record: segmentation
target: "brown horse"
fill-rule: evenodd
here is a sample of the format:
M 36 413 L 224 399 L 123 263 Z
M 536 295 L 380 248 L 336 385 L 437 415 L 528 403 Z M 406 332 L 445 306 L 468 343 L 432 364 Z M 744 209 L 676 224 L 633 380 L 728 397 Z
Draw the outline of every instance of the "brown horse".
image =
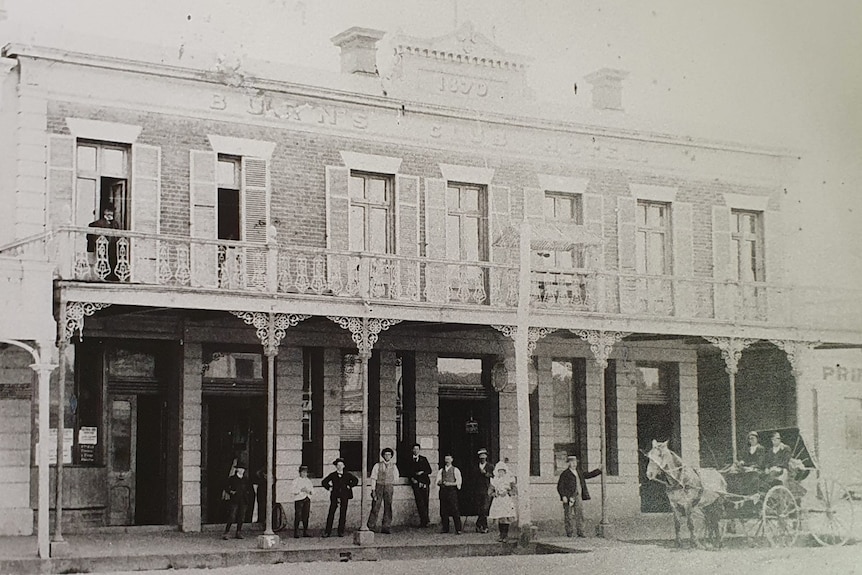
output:
M 681 458 L 667 447 L 667 442 L 652 441 L 652 448 L 646 455 L 649 461 L 646 473 L 648 479 L 662 483 L 666 486 L 666 494 L 674 514 L 675 540 L 677 547 L 681 546 L 680 536 L 681 516 L 685 515 L 693 546 L 702 547 L 693 527 L 692 512 L 699 508 L 703 512 L 707 536 L 716 548 L 723 546 L 720 522 L 723 508 L 723 496 L 726 492 L 726 484 L 724 479 L 715 469 L 699 469 L 686 465 Z

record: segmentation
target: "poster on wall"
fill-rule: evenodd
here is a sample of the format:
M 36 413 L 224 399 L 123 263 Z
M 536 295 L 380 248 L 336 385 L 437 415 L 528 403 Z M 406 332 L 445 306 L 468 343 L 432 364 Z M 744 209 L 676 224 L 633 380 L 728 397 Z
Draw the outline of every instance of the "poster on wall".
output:
M 65 427 L 63 437 L 63 464 L 72 464 L 72 448 L 74 437 L 74 431 Z M 49 464 L 54 465 L 57 463 L 57 429 L 52 427 L 49 431 Z

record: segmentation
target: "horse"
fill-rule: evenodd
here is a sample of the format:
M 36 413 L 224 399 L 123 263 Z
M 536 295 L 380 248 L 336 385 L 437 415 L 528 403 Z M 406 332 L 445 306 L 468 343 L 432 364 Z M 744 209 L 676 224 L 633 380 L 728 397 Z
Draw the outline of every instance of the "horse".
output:
M 685 464 L 679 456 L 667 447 L 667 441 L 659 442 L 652 440 L 652 448 L 646 455 L 649 461 L 646 473 L 648 479 L 662 483 L 666 486 L 666 494 L 674 515 L 675 541 L 677 547 L 681 547 L 680 535 L 681 517 L 685 515 L 693 546 L 702 547 L 695 532 L 692 519 L 692 512 L 698 508 L 703 512 L 706 528 L 706 537 L 712 541 L 714 547 L 718 548 L 722 547 L 722 536 L 720 522 L 724 504 L 723 497 L 727 488 L 724 478 L 715 469 L 698 469 Z

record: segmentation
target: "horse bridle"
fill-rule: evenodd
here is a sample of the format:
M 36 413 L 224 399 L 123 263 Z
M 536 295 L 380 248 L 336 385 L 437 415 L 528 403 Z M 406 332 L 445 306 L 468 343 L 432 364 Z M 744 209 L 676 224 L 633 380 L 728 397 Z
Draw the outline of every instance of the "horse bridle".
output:
M 650 453 L 643 450 L 640 450 L 643 455 L 651 462 L 655 464 L 664 475 L 675 482 L 680 488 L 685 489 L 687 486 L 681 481 L 672 475 L 671 472 L 681 470 L 685 467 L 684 463 L 676 467 L 669 467 L 667 468 L 663 467 L 663 462 L 657 461 L 650 454 Z M 667 487 L 673 487 L 669 481 L 664 481 L 657 478 L 652 480 L 662 484 L 663 484 Z

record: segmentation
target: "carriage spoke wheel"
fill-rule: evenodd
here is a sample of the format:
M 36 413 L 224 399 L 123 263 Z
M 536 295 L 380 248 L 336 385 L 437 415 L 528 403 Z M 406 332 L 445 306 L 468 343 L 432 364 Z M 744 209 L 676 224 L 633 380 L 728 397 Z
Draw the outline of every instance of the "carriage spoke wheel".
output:
M 854 520 L 854 503 L 848 490 L 842 485 L 834 480 L 820 478 L 817 483 L 817 488 L 815 493 L 806 498 L 805 518 L 807 528 L 818 543 L 824 546 L 842 546 L 852 537 Z
M 801 526 L 801 512 L 792 493 L 785 486 L 779 485 L 771 488 L 766 494 L 763 501 L 762 516 L 762 525 L 764 533 L 771 546 L 778 547 L 788 547 L 794 544 L 798 536 Z

